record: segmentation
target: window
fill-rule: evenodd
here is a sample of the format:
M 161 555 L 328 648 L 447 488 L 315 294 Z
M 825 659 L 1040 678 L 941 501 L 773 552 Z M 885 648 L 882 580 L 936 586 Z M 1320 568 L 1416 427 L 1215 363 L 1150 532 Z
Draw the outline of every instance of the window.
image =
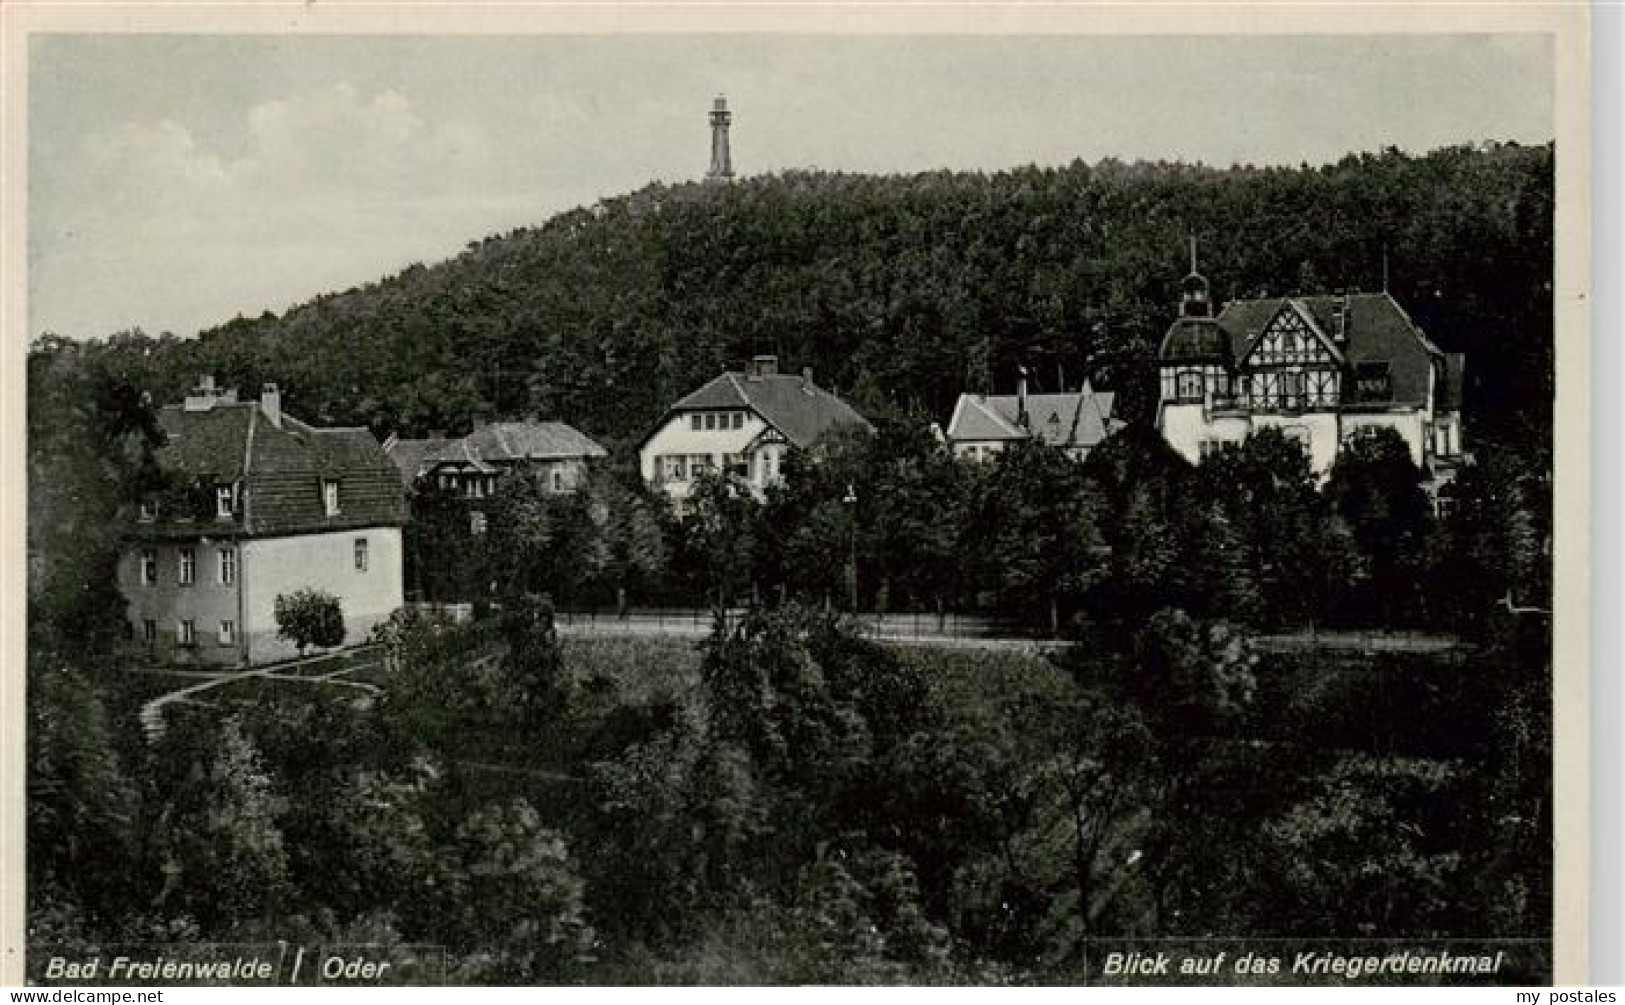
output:
M 741 412 L 735 412 L 733 416 L 732 428 L 737 430 L 743 428 L 745 416 L 745 413 Z
M 151 548 L 140 551 L 140 581 L 143 586 L 151 586 L 155 584 L 157 579 L 157 557 L 156 550 Z
M 1283 391 L 1282 406 L 1291 409 L 1303 408 L 1307 391 L 1307 375 L 1300 371 L 1289 371 L 1281 374 Z
M 1203 395 L 1203 381 L 1201 373 L 1196 371 L 1182 371 L 1178 376 L 1177 396 L 1181 399 L 1200 399 Z
M 220 585 L 232 585 L 236 578 L 236 554 L 234 548 L 221 548 L 218 552 L 218 576 Z
M 155 644 L 157 640 L 157 624 L 155 620 L 147 619 L 143 621 L 142 633 L 143 641 L 149 646 Z
M 565 491 L 565 483 L 564 470 L 560 467 L 554 467 L 551 472 L 551 490 L 556 493 Z
M 178 621 L 177 630 L 177 646 L 192 646 L 196 645 L 195 628 L 195 621 L 188 619 Z
M 1357 363 L 1355 368 L 1356 400 L 1365 402 L 1388 401 L 1392 396 L 1390 369 L 1387 361 Z
M 704 419 L 704 426 L 706 430 L 712 430 L 716 429 L 717 423 L 717 415 L 713 413 L 706 413 Z
M 470 515 L 470 534 L 477 536 L 485 534 L 487 529 L 487 518 L 485 513 L 478 511 L 473 511 Z
M 328 517 L 339 515 L 339 482 L 335 480 L 324 480 L 322 484 L 325 512 Z
M 234 506 L 234 489 L 232 485 L 217 485 L 216 495 L 217 509 L 216 514 L 218 519 L 229 519 L 233 516 Z
M 702 429 L 703 419 L 702 414 L 696 413 L 690 416 L 691 422 L 691 429 L 697 431 Z
M 196 577 L 196 552 L 194 548 L 187 547 L 179 550 L 178 559 L 178 581 L 180 585 L 194 585 Z
M 368 571 L 369 561 L 369 553 L 368 540 L 364 537 L 354 539 L 354 566 L 356 571 L 364 573 Z
M 1222 452 L 1227 445 L 1226 441 L 1215 439 L 1203 439 L 1199 445 L 1199 454 L 1201 459 L 1206 459 Z
M 219 625 L 218 638 L 218 644 L 221 646 L 230 646 L 234 644 L 235 640 L 235 622 L 231 620 L 222 620 Z
M 138 519 L 145 522 L 156 520 L 158 508 L 156 500 L 151 498 L 145 498 L 140 501 Z
M 663 480 L 677 482 L 686 481 L 686 459 L 684 455 L 665 455 L 661 457 L 661 465 L 660 474 Z

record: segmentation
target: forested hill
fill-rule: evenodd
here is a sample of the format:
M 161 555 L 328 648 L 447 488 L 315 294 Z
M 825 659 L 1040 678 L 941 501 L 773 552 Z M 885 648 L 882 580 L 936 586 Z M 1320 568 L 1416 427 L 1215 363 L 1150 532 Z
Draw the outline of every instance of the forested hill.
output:
M 1043 390 L 1084 377 L 1120 390 L 1128 409 L 1147 415 L 1153 373 L 1149 362 L 1172 314 L 1192 232 L 1216 297 L 1380 289 L 1386 248 L 1390 290 L 1438 344 L 1469 355 L 1469 417 L 1476 435 L 1544 442 L 1552 399 L 1552 148 L 1492 145 L 1443 149 L 1418 158 L 1390 150 L 1316 168 L 1218 169 L 1169 163 L 1077 162 L 1065 168 L 884 177 L 798 171 L 719 185 L 654 186 L 472 244 L 459 257 L 259 318 L 239 318 L 190 340 L 114 337 L 111 344 L 134 349 L 119 363 L 163 401 L 176 398 L 195 374 L 208 371 L 249 391 L 265 379 L 280 382 L 291 410 L 322 421 L 369 424 L 380 434 L 466 428 L 474 414 L 533 414 L 564 419 L 619 446 L 637 438 L 677 396 L 755 352 L 771 352 L 868 408 L 915 407 L 941 422 L 961 390 L 1007 390 L 1024 364 Z

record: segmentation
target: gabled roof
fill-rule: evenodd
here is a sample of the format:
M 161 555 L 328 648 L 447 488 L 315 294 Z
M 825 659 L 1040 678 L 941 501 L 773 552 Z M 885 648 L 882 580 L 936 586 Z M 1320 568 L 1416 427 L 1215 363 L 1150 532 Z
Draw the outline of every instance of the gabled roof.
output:
M 806 448 L 826 433 L 841 427 L 871 428 L 867 420 L 841 398 L 801 376 L 784 374 L 753 376 L 735 372 L 725 372 L 678 401 L 668 412 L 668 416 L 694 411 L 742 408 L 752 410 L 795 446 Z
M 1094 392 L 1087 384 L 1081 391 L 1055 394 L 1030 394 L 1026 396 L 1027 427 L 1023 428 L 1019 422 L 1022 404 L 1020 395 L 960 395 L 946 435 L 951 441 L 1016 440 L 1034 437 L 1051 446 L 1072 447 L 1093 447 L 1123 424 L 1112 415 L 1115 398 L 1114 392 Z
M 1226 305 L 1215 321 L 1229 341 L 1229 357 L 1239 363 L 1268 324 L 1284 306 L 1293 305 L 1348 365 L 1356 367 L 1362 363 L 1388 363 L 1393 404 L 1419 404 L 1426 401 L 1434 364 L 1445 365 L 1445 356 L 1420 330 L 1388 293 L 1356 294 L 1237 300 Z M 1188 344 L 1183 330 L 1190 319 L 1176 319 L 1163 343 L 1162 358 L 1186 358 L 1179 354 Z M 1338 308 L 1344 309 L 1342 340 L 1336 338 Z
M 607 456 L 606 449 L 566 423 L 527 421 L 490 423 L 461 438 L 393 439 L 387 449 L 406 485 L 442 464 L 452 464 L 490 474 L 498 470 L 494 465 L 538 461 L 595 458 Z
M 476 430 L 461 441 L 472 457 L 489 462 L 594 458 L 607 456 L 607 451 L 600 445 L 571 426 L 560 422 L 516 421 L 491 423 Z
M 405 523 L 407 507 L 395 467 L 367 428 L 317 428 L 283 412 L 280 426 L 269 419 L 256 402 L 217 401 L 206 409 L 189 410 L 181 406 L 164 406 L 158 415 L 169 441 L 155 453 L 159 466 L 180 482 L 242 483 L 242 501 L 238 522 L 229 529 L 243 534 L 269 536 Z M 340 513 L 327 516 L 321 482 L 329 480 L 340 482 Z
M 410 486 L 425 469 L 428 460 L 458 441 L 448 438 L 440 437 L 415 439 L 392 438 L 385 445 L 386 452 L 397 468 L 403 484 Z

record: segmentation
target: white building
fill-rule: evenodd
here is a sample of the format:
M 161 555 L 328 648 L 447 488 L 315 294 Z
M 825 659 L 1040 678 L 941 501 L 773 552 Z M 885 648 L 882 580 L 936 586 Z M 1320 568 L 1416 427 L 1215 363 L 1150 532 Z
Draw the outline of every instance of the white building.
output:
M 283 412 L 277 387 L 266 384 L 259 401 L 239 402 L 235 391 L 218 391 L 207 377 L 182 405 L 163 406 L 158 416 L 168 439 L 155 456 L 170 485 L 130 512 L 116 578 L 127 603 L 127 649 L 142 658 L 169 663 L 230 664 L 262 663 L 295 654 L 293 643 L 279 637 L 273 609 L 277 596 L 308 588 L 333 594 L 340 600 L 348 643 L 364 642 L 374 625 L 388 618 L 403 603 L 402 528 L 406 518 L 405 496 L 395 468 L 367 428 L 316 428 Z
M 1273 426 L 1305 446 L 1315 473 L 1327 475 L 1342 443 L 1357 428 L 1376 426 L 1394 428 L 1411 449 L 1412 459 L 1435 486 L 1449 479 L 1463 456 L 1460 409 L 1464 356 L 1441 352 L 1387 293 L 1252 299 L 1231 302 L 1215 317 L 1206 280 L 1194 271 L 1184 279 L 1181 309 L 1159 349 L 1160 390 L 1157 428 L 1173 447 L 1193 463 L 1227 444 L 1239 443 L 1253 430 Z
M 638 448 L 642 477 L 680 503 L 688 497 L 696 480 L 707 472 L 725 471 L 758 491 L 781 480 L 784 460 L 790 449 L 810 449 L 823 435 L 842 428 L 869 428 L 869 423 L 841 398 L 815 384 L 809 371 L 798 376 L 778 373 L 776 356 L 757 356 L 745 372 L 725 372 L 674 404 Z
M 1026 378 L 1021 379 L 1015 395 L 961 395 L 956 404 L 945 437 L 956 456 L 974 460 L 986 460 L 1018 441 L 1033 439 L 1080 459 L 1123 424 L 1113 416 L 1114 393 L 1094 391 L 1087 381 L 1079 392 L 1028 394 Z

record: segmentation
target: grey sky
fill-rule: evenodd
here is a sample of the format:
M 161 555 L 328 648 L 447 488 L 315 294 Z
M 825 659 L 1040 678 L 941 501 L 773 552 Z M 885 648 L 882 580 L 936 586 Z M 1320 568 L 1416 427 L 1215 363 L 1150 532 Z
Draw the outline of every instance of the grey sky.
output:
M 708 163 L 708 102 L 721 90 L 734 110 L 733 163 L 742 175 L 802 166 L 865 172 L 1001 168 L 1107 157 L 1297 164 L 1390 145 L 1413 151 L 1490 138 L 1542 143 L 1554 135 L 1550 40 L 1537 36 L 1207 37 L 1003 37 L 999 36 L 273 37 L 36 36 L 30 64 L 30 329 L 84 338 L 133 326 L 188 334 L 236 315 L 283 309 L 318 293 L 367 282 L 416 261 L 433 262 L 490 233 L 541 222 L 558 211 L 646 184 L 697 178 Z

